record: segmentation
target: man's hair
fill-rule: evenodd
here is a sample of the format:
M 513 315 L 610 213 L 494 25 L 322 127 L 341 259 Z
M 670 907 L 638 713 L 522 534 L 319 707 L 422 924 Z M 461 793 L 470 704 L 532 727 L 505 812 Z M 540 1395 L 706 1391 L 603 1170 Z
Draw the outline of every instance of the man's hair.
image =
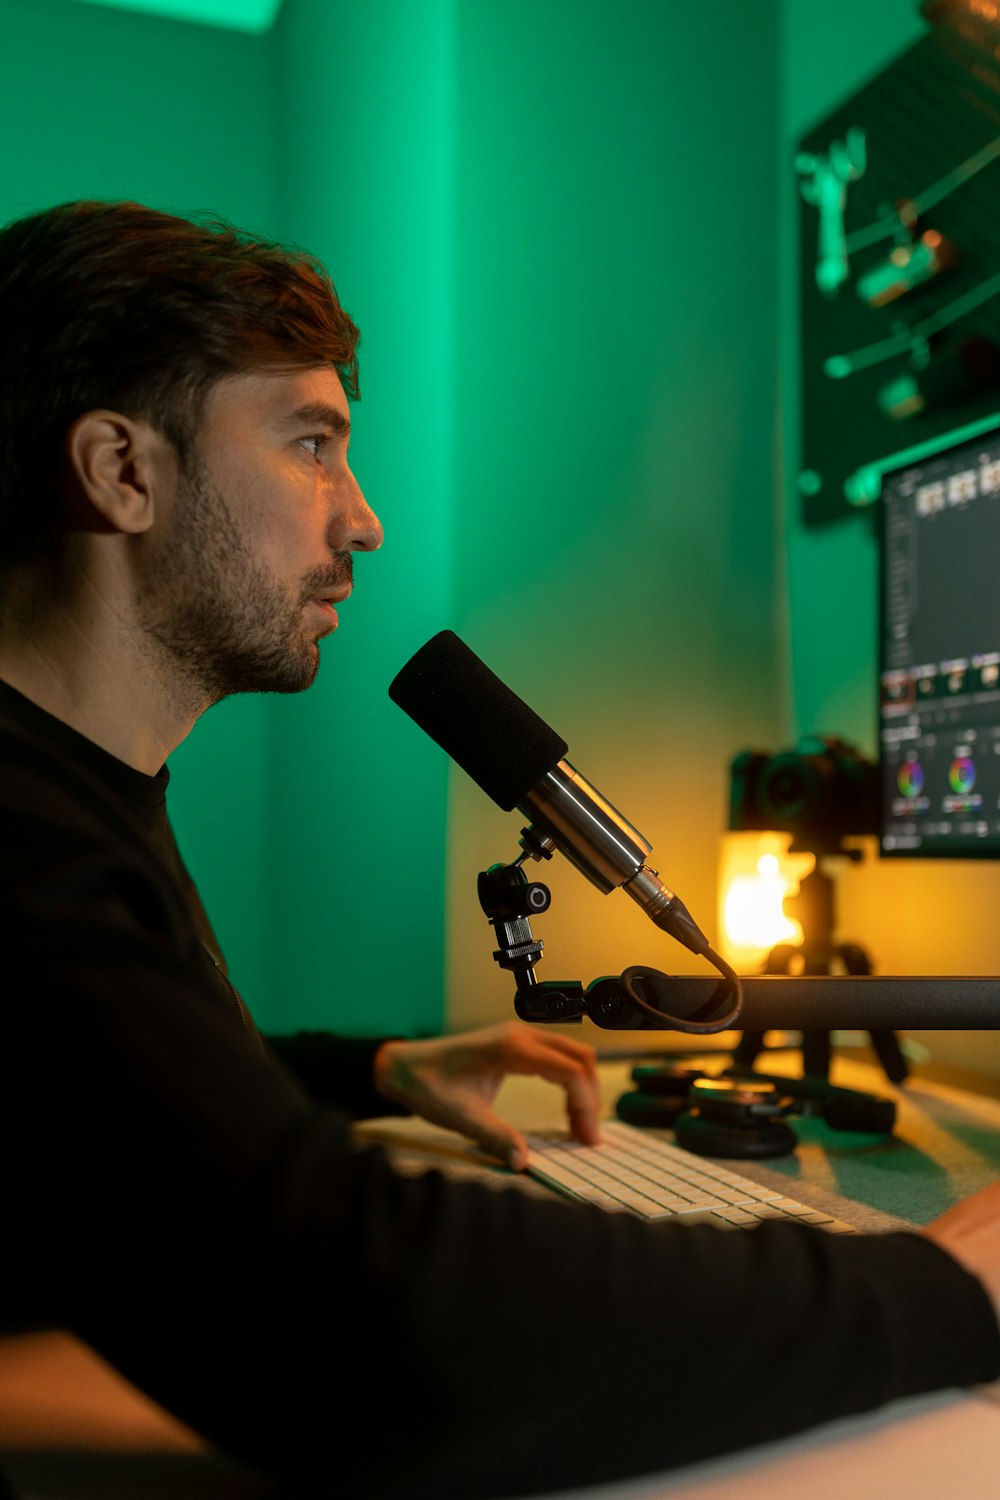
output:
M 105 407 L 151 423 L 171 441 L 185 464 L 197 436 L 205 397 L 220 377 L 262 369 L 290 369 L 330 364 L 339 372 L 349 398 L 358 398 L 357 329 L 342 307 L 325 270 L 307 254 L 270 243 L 214 219 L 199 224 L 130 202 L 73 202 L 15 221 L 0 233 L 0 571 L 57 549 L 64 533 L 58 479 L 66 431 L 86 411 Z

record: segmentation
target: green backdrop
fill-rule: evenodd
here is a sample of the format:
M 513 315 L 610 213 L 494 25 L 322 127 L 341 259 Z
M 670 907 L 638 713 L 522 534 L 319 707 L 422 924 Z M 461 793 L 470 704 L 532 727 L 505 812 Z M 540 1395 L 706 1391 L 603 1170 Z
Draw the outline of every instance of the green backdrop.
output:
M 489 806 L 387 701 L 384 687 L 407 655 L 436 629 L 452 625 L 569 739 L 576 762 L 653 838 L 663 871 L 712 930 L 716 849 L 725 817 L 726 761 L 747 743 L 773 744 L 821 719 L 850 734 L 868 664 L 861 620 L 831 644 L 827 608 L 844 570 L 868 567 L 864 544 L 847 528 L 818 542 L 783 520 L 778 316 L 792 271 L 786 142 L 810 114 L 853 85 L 917 25 L 910 0 L 885 0 L 883 25 L 859 24 L 872 6 L 729 0 L 709 8 L 624 0 L 612 9 L 594 0 L 286 0 L 272 29 L 258 34 L 69 0 L 0 0 L 0 218 L 77 196 L 134 197 L 173 211 L 207 209 L 320 254 L 364 335 L 353 464 L 387 531 L 382 554 L 359 560 L 357 586 L 312 692 L 297 699 L 252 698 L 214 708 L 172 759 L 174 822 L 240 984 L 263 1026 L 424 1031 L 509 1011 L 507 987 L 490 963 L 491 939 L 472 897 L 476 869 L 513 852 L 518 824 Z M 661 954 L 641 947 L 616 905 L 556 872 L 558 973 L 592 973 Z M 851 45 L 836 49 L 846 8 Z

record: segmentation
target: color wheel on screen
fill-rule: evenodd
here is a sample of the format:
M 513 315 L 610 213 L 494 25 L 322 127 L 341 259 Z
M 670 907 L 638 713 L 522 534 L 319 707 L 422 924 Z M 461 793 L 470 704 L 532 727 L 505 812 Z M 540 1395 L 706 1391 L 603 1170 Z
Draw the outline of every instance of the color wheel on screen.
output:
M 918 761 L 907 761 L 900 768 L 897 775 L 897 784 L 900 794 L 905 797 L 910 798 L 918 796 L 923 789 L 925 780 L 923 770 Z
M 949 783 L 953 792 L 957 794 L 967 794 L 973 789 L 976 779 L 976 772 L 974 762 L 968 757 L 957 757 L 953 760 L 949 769 Z

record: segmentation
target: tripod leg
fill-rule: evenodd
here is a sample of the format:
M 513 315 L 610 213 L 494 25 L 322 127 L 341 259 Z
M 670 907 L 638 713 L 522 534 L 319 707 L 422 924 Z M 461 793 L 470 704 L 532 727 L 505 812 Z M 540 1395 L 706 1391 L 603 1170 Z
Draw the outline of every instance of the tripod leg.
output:
M 869 1032 L 873 1047 L 887 1077 L 894 1083 L 900 1083 L 906 1080 L 909 1075 L 909 1068 L 900 1046 L 898 1039 L 894 1031 L 880 1028 Z
M 733 1054 L 734 1062 L 739 1065 L 751 1067 L 764 1047 L 766 1032 L 762 1031 L 744 1031 Z
M 895 1032 L 884 1028 L 869 1031 L 872 1045 L 888 1079 L 895 1083 L 902 1083 L 909 1075 L 909 1069 Z M 848 974 L 866 975 L 873 972 L 869 955 L 862 946 L 854 944 L 843 944 L 837 949 Z
M 802 1035 L 803 1073 L 807 1076 L 828 1080 L 832 1053 L 832 1040 L 830 1031 L 806 1030 Z

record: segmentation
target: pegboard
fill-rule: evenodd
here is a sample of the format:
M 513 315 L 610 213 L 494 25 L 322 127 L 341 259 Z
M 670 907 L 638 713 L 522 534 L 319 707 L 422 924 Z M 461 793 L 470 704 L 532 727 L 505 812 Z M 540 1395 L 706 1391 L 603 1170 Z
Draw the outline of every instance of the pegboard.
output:
M 925 0 L 922 10 L 932 29 L 862 90 L 799 141 L 794 165 L 799 182 L 802 416 L 799 486 L 804 522 L 823 525 L 877 499 L 881 465 L 911 448 L 931 451 L 970 424 L 985 423 L 1000 410 L 1000 7 L 991 0 Z

